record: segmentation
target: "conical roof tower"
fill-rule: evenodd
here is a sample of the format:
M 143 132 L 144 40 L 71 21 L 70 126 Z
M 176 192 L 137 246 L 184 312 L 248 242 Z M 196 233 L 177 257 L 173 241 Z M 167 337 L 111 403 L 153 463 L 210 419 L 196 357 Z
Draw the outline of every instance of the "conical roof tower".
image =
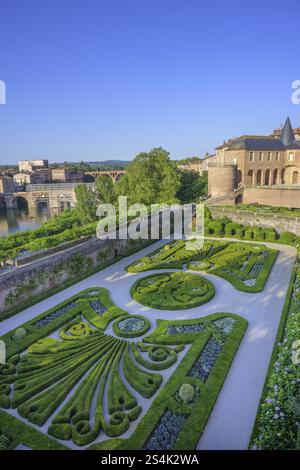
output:
M 288 147 L 289 146 L 293 144 L 295 139 L 291 122 L 289 118 L 287 118 L 287 119 L 281 133 L 281 137 L 280 139 L 284 146 Z

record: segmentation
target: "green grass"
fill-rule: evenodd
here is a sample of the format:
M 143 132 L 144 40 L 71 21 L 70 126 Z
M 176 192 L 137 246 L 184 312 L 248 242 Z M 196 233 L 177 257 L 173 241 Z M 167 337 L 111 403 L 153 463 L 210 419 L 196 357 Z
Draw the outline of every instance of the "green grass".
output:
M 144 305 L 154 308 L 169 310 L 179 310 L 191 308 L 201 305 L 212 299 L 215 294 L 215 290 L 213 284 L 206 279 L 197 275 L 188 273 L 176 272 L 174 273 L 154 274 L 150 276 L 137 280 L 133 285 L 131 289 L 131 295 L 136 301 Z

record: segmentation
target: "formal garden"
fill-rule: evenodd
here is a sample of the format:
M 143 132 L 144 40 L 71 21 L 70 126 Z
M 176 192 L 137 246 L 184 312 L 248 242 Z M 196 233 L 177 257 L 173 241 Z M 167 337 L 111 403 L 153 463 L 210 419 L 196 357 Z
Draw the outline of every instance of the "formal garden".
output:
M 130 315 L 113 304 L 107 290 L 102 288 L 92 288 L 80 293 L 1 337 L 7 345 L 7 363 L 0 366 L 0 399 L 1 409 L 0 448 L 15 448 L 18 443 L 34 449 L 88 448 L 95 449 L 192 449 L 196 446 L 247 326 L 247 321 L 235 315 L 221 313 L 194 320 L 160 320 L 151 333 L 147 334 L 152 322 L 144 316 Z M 114 336 L 104 333 L 111 322 L 113 327 Z M 206 286 L 199 277 L 201 289 Z
M 13 329 L 1 337 L 7 348 L 7 363 L 0 366 L 0 449 L 23 448 L 61 450 L 65 449 L 118 450 L 142 449 L 147 450 L 196 449 L 240 344 L 247 329 L 247 320 L 241 315 L 226 312 L 226 304 L 198 316 L 196 308 L 208 308 L 214 300 L 217 289 L 205 273 L 223 278 L 231 283 L 237 296 L 263 292 L 279 251 L 255 240 L 245 242 L 206 238 L 201 250 L 181 240 L 168 242 L 127 266 L 131 296 L 142 309 L 131 314 L 119 307 L 112 301 L 109 290 L 102 287 L 92 287 L 82 291 Z M 289 289 L 250 445 L 254 449 L 290 449 L 299 446 L 299 385 L 298 336 L 299 326 L 300 268 L 296 265 Z M 166 316 L 165 310 L 174 311 Z
M 126 268 L 130 272 L 141 272 L 156 269 L 166 269 L 174 268 L 181 269 L 185 267 L 190 270 L 197 271 L 202 271 L 219 276 L 229 281 L 239 290 L 246 292 L 258 292 L 262 291 L 277 255 L 277 250 L 269 248 L 262 244 L 241 243 L 211 240 L 206 239 L 202 248 L 196 248 L 190 251 L 190 243 L 187 250 L 186 243 L 182 240 L 177 240 L 166 244 L 162 247 L 139 260 Z M 143 303 L 141 299 L 139 292 L 134 292 L 132 296 Z M 151 277 L 148 281 L 143 281 L 135 287 L 150 287 L 142 284 L 150 281 Z M 155 308 L 161 308 L 156 303 Z M 155 289 L 155 283 L 151 287 Z

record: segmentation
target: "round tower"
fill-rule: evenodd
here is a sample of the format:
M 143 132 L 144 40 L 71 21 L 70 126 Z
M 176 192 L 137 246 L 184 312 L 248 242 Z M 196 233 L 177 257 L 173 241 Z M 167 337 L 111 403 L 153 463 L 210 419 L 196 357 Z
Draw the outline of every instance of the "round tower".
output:
M 231 194 L 236 187 L 236 165 L 232 164 L 216 163 L 210 163 L 208 166 L 208 196 L 212 197 L 221 196 L 227 194 Z

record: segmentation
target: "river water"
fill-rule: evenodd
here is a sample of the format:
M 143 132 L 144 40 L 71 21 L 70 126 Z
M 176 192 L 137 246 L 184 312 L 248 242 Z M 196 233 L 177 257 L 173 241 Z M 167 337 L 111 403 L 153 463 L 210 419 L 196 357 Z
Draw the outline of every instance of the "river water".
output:
M 42 223 L 47 221 L 50 217 L 54 215 L 46 208 L 41 208 L 29 212 L 27 209 L 10 209 L 3 213 L 0 212 L 0 236 L 4 236 L 14 232 L 27 230 L 32 229 L 39 227 Z

